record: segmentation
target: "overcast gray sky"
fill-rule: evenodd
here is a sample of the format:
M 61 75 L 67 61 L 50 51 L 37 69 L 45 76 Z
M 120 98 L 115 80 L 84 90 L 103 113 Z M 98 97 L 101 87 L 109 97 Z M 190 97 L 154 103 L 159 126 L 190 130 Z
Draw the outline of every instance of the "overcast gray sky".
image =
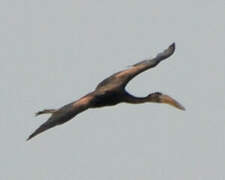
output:
M 225 99 L 225 41 L 224 0 L 192 0 L 186 1 L 174 0 L 166 1 L 128 0 L 100 1 L 92 0 L 43 0 L 29 1 L 9 0 L 0 2 L 1 35 L 0 48 L 1 59 L 0 64 L 1 90 L 0 139 L 1 144 L 0 165 L 1 169 L 0 178 L 6 180 L 30 179 L 35 180 L 60 180 L 64 179 L 95 180 L 197 180 L 225 180 L 225 121 L 224 117 Z M 138 96 L 144 96 L 157 90 L 170 95 L 182 103 L 188 109 L 184 112 L 166 105 L 156 104 L 131 105 L 123 104 L 112 107 L 85 111 L 66 124 L 47 131 L 28 142 L 24 140 L 49 116 L 34 117 L 34 113 L 45 108 L 57 108 L 74 100 L 93 90 L 98 82 L 115 72 L 146 58 L 153 57 L 159 52 L 168 47 L 172 42 L 176 42 L 177 48 L 174 55 L 154 68 L 136 77 L 127 87 L 129 92 Z

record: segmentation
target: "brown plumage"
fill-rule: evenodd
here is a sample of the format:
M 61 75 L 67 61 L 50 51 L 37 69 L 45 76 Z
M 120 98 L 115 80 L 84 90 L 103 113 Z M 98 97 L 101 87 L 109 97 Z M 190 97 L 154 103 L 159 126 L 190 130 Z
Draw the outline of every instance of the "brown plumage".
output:
M 88 109 L 89 108 L 96 108 L 106 106 L 110 106 L 115 105 L 122 102 L 135 104 L 148 102 L 163 103 L 169 104 L 179 109 L 184 110 L 184 107 L 176 101 L 167 95 L 158 92 L 152 93 L 145 97 L 136 97 L 128 93 L 125 89 L 125 87 L 129 81 L 137 75 L 146 70 L 154 67 L 163 60 L 167 58 L 173 54 L 175 49 L 175 43 L 172 43 L 167 49 L 160 53 L 154 58 L 140 62 L 125 70 L 116 73 L 102 81 L 98 85 L 94 91 L 86 95 L 78 100 L 64 106 L 57 110 L 53 109 L 48 109 L 41 111 L 35 114 L 38 115 L 48 113 L 52 114 L 50 118 L 28 137 L 27 141 L 28 140 L 39 134 L 44 131 L 57 125 L 63 124 L 71 119 L 79 113 Z

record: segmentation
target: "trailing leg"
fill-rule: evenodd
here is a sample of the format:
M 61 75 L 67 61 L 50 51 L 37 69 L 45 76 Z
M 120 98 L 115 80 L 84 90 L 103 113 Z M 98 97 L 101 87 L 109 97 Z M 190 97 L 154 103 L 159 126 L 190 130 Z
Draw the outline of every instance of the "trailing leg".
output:
M 37 116 L 43 114 L 48 114 L 48 113 L 52 114 L 58 110 L 55 109 L 47 109 L 40 111 L 34 114 Z

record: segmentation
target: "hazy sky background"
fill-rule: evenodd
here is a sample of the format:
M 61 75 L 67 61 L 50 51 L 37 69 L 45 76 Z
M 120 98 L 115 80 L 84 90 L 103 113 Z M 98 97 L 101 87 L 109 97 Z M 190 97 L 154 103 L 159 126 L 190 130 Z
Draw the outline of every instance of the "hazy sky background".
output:
M 0 179 L 9 180 L 50 180 L 74 179 L 85 180 L 200 180 L 225 180 L 225 121 L 224 117 L 225 101 L 225 10 L 225 0 L 191 0 L 187 1 L 173 0 L 168 1 L 128 0 L 99 1 L 93 0 L 43 0 L 29 1 L 9 0 L 0 2 L 1 37 L 0 46 L 1 59 L 0 64 L 1 89 L 0 140 Z M 188 109 L 184 112 L 165 105 L 153 104 L 133 105 L 123 104 L 111 107 L 87 111 L 75 117 L 71 122 L 47 131 L 28 142 L 24 140 L 49 116 L 34 117 L 34 113 L 45 108 L 57 108 L 78 98 L 93 90 L 98 83 L 111 74 L 146 58 L 152 57 L 169 46 L 172 42 L 176 42 L 177 48 L 174 55 L 154 68 L 136 77 L 127 87 L 129 92 L 138 96 L 144 96 L 157 90 L 170 95 L 182 103 Z

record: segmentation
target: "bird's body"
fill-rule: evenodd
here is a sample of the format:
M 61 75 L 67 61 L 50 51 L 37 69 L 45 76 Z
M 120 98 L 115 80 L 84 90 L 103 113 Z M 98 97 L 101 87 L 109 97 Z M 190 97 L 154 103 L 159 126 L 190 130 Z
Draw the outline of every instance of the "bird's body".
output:
M 48 109 L 41 111 L 35 114 L 38 115 L 48 113 L 52 114 L 50 118 L 44 123 L 33 133 L 28 137 L 28 140 L 39 134 L 44 131 L 57 125 L 63 124 L 64 123 L 71 119 L 79 113 L 83 112 L 89 108 L 98 108 L 106 106 L 110 106 L 115 105 L 122 102 L 135 104 L 142 103 L 150 102 L 161 103 L 166 103 L 171 105 L 184 111 L 184 107 L 176 101 L 170 97 L 161 93 L 157 92 L 156 93 L 152 93 L 145 97 L 136 97 L 128 93 L 125 89 L 128 82 L 137 75 L 146 70 L 150 68 L 154 67 L 163 60 L 167 58 L 172 55 L 175 49 L 175 45 L 174 43 L 161 53 L 158 54 L 155 58 L 148 60 L 143 61 L 136 64 L 125 70 L 116 73 L 99 83 L 94 91 L 75 101 L 64 106 L 57 110 L 53 109 Z

